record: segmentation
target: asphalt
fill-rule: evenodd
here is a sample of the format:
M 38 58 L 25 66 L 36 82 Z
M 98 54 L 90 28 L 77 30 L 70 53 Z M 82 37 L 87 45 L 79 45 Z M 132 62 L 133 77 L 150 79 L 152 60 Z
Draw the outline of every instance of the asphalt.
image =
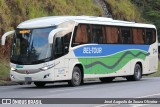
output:
M 94 81 L 85 81 L 85 84 L 81 86 L 77 87 L 71 87 L 66 83 L 57 83 L 45 85 L 47 86 L 43 88 L 38 88 L 33 85 L 35 84 L 27 85 L 20 85 L 4 86 L 0 86 L 0 98 L 160 98 L 160 77 L 151 77 L 149 78 L 144 78 L 143 77 L 141 81 L 127 81 L 123 78 L 119 78 L 110 83 L 102 83 L 98 80 Z M 116 107 L 118 106 L 123 107 L 136 107 L 143 106 L 148 107 L 153 106 L 151 107 L 156 107 L 160 106 L 156 104 L 152 105 L 148 104 L 147 105 L 137 104 L 118 105 L 110 104 L 112 105 L 104 104 L 86 104 L 76 105 L 72 104 L 72 105 L 67 104 L 63 104 L 59 105 L 60 104 L 54 104 L 54 106 L 59 107 L 84 107 L 82 106 L 89 107 L 107 107 L 105 106 Z M 53 105 L 48 105 L 46 106 L 51 106 L 53 107 Z

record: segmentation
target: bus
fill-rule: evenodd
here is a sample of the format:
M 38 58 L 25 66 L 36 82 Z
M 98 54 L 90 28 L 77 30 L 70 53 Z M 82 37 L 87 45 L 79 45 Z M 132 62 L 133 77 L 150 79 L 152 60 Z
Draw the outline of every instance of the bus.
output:
M 151 24 L 145 24 L 125 21 L 117 20 L 110 18 L 90 16 L 48 16 L 50 17 L 45 17 L 33 19 L 20 23 L 15 30 L 5 33 L 2 37 L 2 45 L 5 45 L 6 36 L 13 35 L 13 38 L 10 55 L 10 76 L 11 80 L 18 83 L 27 82 L 32 82 L 38 87 L 42 87 L 46 84 L 50 82 L 64 81 L 68 82 L 71 86 L 78 86 L 83 83 L 84 79 L 93 78 L 99 78 L 103 82 L 110 82 L 117 77 L 123 77 L 130 81 L 137 81 L 141 79 L 143 75 L 148 75 L 153 73 L 157 71 L 158 67 L 158 44 L 156 27 Z

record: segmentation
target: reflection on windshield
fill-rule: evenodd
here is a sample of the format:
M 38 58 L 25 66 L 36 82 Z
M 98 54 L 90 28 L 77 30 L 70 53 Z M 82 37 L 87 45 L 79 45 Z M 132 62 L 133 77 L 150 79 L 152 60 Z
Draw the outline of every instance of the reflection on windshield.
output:
M 30 30 L 30 32 L 26 33 L 20 33 L 21 30 L 17 30 L 14 39 L 12 49 L 11 58 L 11 62 L 21 64 L 31 64 L 48 61 L 51 57 L 51 48 L 52 48 L 48 42 L 48 38 L 49 34 L 53 29 L 53 26 L 52 28 L 48 28 L 34 29 Z

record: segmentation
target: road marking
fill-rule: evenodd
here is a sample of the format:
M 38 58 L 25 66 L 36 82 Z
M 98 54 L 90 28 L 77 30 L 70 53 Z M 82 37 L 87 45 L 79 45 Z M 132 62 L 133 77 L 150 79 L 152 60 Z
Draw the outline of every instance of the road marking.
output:
M 160 95 L 160 93 L 157 93 L 158 94 L 145 95 L 147 96 L 135 97 L 138 98 L 142 98 L 154 96 Z
M 77 88 L 79 87 L 75 88 L 72 88 L 60 90 L 50 91 L 48 92 L 55 93 L 53 92 L 58 92 L 69 91 L 82 89 L 95 88 L 97 86 L 94 86 L 90 87 L 85 87 Z
M 51 93 L 61 92 L 70 91 L 75 90 L 88 89 L 98 87 L 96 86 L 93 86 L 89 87 L 82 87 L 80 88 L 78 87 L 66 89 L 61 90 L 49 91 Z M 47 97 L 52 95 L 50 94 L 49 95 L 41 96 L 37 96 L 33 98 L 42 97 Z M 69 92 L 65 93 L 67 94 Z

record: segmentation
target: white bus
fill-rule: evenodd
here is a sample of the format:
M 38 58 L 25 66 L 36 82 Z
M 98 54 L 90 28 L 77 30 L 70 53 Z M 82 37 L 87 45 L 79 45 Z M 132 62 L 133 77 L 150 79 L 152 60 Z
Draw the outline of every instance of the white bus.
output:
M 51 17 L 46 17 L 34 19 L 23 22 L 13 31 L 5 33 L 2 37 L 2 44 L 5 45 L 5 40 L 8 35 L 14 34 L 12 46 L 11 48 L 10 63 L 11 70 L 10 71 L 10 77 L 12 81 L 20 82 L 33 82 L 38 87 L 43 87 L 46 83 L 50 82 L 61 81 L 67 81 L 70 85 L 74 86 L 78 86 L 82 83 L 84 79 L 89 78 L 99 78 L 103 82 L 107 82 L 111 81 L 116 77 L 124 77 L 128 80 L 132 80 L 136 81 L 140 80 L 143 75 L 147 75 L 156 72 L 158 68 L 158 43 L 156 29 L 155 25 L 131 22 L 116 20 L 109 18 L 86 16 L 55 16 Z

